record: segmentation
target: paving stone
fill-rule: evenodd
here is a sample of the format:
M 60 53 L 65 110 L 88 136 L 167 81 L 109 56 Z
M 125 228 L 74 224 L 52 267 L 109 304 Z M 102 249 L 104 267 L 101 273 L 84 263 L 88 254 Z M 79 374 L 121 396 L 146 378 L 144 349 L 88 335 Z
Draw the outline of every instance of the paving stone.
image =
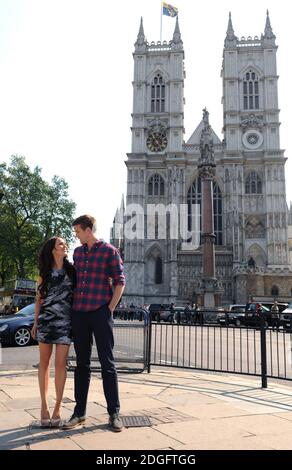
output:
M 174 446 L 177 442 L 176 440 L 163 434 L 152 428 L 145 427 L 143 428 L 128 428 L 119 433 L 112 432 L 111 430 L 107 430 L 99 434 L 95 434 L 79 436 L 72 436 L 72 440 L 77 444 L 84 449 L 89 450 L 107 449 L 114 450 L 150 450 L 154 449 Z

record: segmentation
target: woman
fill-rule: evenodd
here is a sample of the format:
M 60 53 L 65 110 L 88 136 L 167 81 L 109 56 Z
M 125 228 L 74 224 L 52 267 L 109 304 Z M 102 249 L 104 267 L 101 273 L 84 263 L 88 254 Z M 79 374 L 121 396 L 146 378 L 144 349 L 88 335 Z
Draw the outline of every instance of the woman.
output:
M 35 310 L 35 319 L 32 331 L 32 337 L 38 341 L 40 357 L 38 369 L 39 384 L 41 399 L 41 427 L 59 427 L 61 423 L 60 410 L 66 378 L 66 362 L 71 341 L 71 309 L 75 279 L 75 271 L 73 265 L 67 260 L 68 246 L 62 237 L 52 237 L 43 244 L 39 257 L 39 269 L 40 275 Z M 48 405 L 48 392 L 50 361 L 54 344 L 56 345 L 55 356 L 55 378 L 56 402 L 51 418 Z

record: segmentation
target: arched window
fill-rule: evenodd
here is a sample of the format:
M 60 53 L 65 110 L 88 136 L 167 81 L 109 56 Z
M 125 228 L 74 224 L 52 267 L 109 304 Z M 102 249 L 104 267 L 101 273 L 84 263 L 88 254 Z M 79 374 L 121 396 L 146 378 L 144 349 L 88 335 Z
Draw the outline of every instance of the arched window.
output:
M 222 230 L 222 198 L 221 191 L 217 183 L 213 181 L 213 206 L 214 222 L 215 244 L 218 245 L 222 245 L 223 241 Z M 202 196 L 201 179 L 197 177 L 191 186 L 188 191 L 187 197 L 188 211 L 188 230 L 191 231 L 192 229 L 192 205 L 197 203 L 200 207 L 200 222 L 201 220 L 201 204 Z
M 265 236 L 265 229 L 264 225 L 262 221 L 258 216 L 254 215 L 248 217 L 245 226 L 245 237 L 249 239 L 258 238 L 264 238 Z
M 214 231 L 216 238 L 216 242 L 215 240 L 216 245 L 222 245 L 223 240 L 222 229 L 222 201 L 221 192 L 219 187 L 217 183 L 213 183 L 213 200 L 214 222 Z
M 155 267 L 155 284 L 162 284 L 163 280 L 162 260 L 160 257 L 159 257 L 156 258 Z
M 277 286 L 273 285 L 271 291 L 271 295 L 275 297 L 279 296 L 279 288 Z
M 163 77 L 158 73 L 154 78 L 151 87 L 151 112 L 154 113 L 160 113 L 165 112 L 165 83 Z
M 253 70 L 249 70 L 249 71 L 245 73 L 243 81 L 243 106 L 245 110 L 259 109 L 259 80 L 257 74 Z
M 245 180 L 245 193 L 248 194 L 261 194 L 262 192 L 262 181 L 258 174 L 254 171 L 251 171 L 247 176 Z
M 162 177 L 160 175 L 156 174 L 149 179 L 148 186 L 148 195 L 153 197 L 154 196 L 164 196 L 164 181 Z

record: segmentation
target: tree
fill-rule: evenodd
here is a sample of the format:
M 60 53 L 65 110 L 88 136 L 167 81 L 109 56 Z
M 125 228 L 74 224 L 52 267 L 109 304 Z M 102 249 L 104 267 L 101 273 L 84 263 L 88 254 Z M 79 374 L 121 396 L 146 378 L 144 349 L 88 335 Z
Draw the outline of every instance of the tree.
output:
M 64 179 L 57 176 L 53 177 L 51 184 L 42 179 L 41 170 L 38 166 L 32 171 L 26 163 L 24 157 L 18 156 L 12 156 L 10 165 L 0 163 L 0 193 L 2 197 L 0 201 L 0 276 L 2 280 L 13 272 L 18 276 L 23 278 L 34 276 L 37 271 L 37 259 L 40 246 L 45 239 L 55 235 L 59 235 L 65 238 L 69 244 L 73 237 L 71 224 L 76 204 L 68 198 L 68 185 Z

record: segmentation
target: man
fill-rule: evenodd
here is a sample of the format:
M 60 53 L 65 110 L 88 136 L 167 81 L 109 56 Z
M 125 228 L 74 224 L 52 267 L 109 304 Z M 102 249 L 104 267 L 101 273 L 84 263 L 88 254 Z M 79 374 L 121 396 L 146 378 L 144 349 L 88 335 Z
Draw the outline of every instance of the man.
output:
M 175 315 L 175 304 L 172 302 L 170 305 L 170 312 L 172 316 L 171 317 L 171 323 L 174 323 Z
M 275 300 L 274 303 L 271 308 L 271 312 L 272 328 L 274 330 L 278 330 L 280 325 L 279 308 L 277 300 Z
M 71 429 L 85 422 L 86 416 L 86 406 L 91 374 L 90 363 L 92 348 L 92 337 L 94 334 L 101 368 L 104 393 L 107 404 L 107 410 L 109 414 L 109 424 L 112 430 L 118 432 L 123 428 L 119 413 L 120 408 L 117 375 L 113 355 L 114 340 L 113 335 L 113 313 L 122 295 L 125 284 L 125 278 L 123 270 L 123 264 L 117 249 L 111 245 L 95 238 L 96 221 L 92 216 L 84 215 L 74 220 L 73 225 L 76 236 L 83 245 L 76 248 L 73 256 L 77 279 L 73 302 L 72 323 L 74 346 L 76 354 L 75 385 L 75 399 L 76 403 L 72 417 L 64 425 L 64 429 Z
M 190 323 L 191 315 L 191 305 L 189 304 L 187 304 L 184 310 L 184 314 L 186 323 L 188 324 Z

